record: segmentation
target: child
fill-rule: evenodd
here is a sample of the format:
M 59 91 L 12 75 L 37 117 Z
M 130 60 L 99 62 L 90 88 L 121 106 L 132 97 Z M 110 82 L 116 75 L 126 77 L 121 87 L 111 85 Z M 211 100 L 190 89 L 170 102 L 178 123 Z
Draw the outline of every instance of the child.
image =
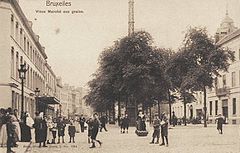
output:
M 92 127 L 92 118 L 89 118 L 86 122 L 88 125 L 88 143 L 91 143 L 91 139 Z
M 52 135 L 53 135 L 52 144 L 55 144 L 56 143 L 55 138 L 56 140 L 57 129 L 57 125 L 56 121 L 53 122 Z
M 58 134 L 58 143 L 60 143 L 60 137 L 62 137 L 62 143 L 64 143 L 65 129 L 66 126 L 64 122 L 62 117 L 58 118 L 60 119 L 57 124 Z
M 74 136 L 75 138 L 76 128 L 73 124 L 73 122 L 72 120 L 68 128 L 68 133 L 70 137 L 70 139 L 69 143 L 71 143 L 72 139 L 74 144 L 75 143 Z
M 160 131 L 160 120 L 157 113 L 156 115 L 155 113 L 155 118 L 153 122 L 154 131 L 152 137 L 152 141 L 149 143 L 152 144 L 154 143 L 154 139 L 157 138 L 157 140 L 155 144 L 158 144 L 159 143 Z

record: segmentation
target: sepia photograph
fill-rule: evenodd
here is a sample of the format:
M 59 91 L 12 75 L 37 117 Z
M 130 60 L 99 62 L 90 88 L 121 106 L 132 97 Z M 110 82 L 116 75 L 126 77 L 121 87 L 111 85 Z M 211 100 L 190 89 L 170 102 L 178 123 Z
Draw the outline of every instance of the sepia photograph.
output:
M 240 5 L 240 0 L 0 0 L 0 153 L 240 153 Z

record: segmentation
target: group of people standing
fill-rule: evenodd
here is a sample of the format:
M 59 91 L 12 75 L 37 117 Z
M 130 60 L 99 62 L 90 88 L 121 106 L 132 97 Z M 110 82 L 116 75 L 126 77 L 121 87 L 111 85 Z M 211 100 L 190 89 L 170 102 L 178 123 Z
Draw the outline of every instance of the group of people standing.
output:
M 125 129 L 127 134 L 128 132 L 129 124 L 130 120 L 129 119 L 128 114 L 126 114 L 124 115 L 126 116 L 122 115 L 119 121 L 119 124 L 121 129 L 121 133 L 125 133 Z
M 151 140 L 150 144 L 154 144 L 154 141 L 156 137 L 156 141 L 155 144 L 159 144 L 160 133 L 161 133 L 162 143 L 159 145 L 162 146 L 166 144 L 167 148 L 168 146 L 168 119 L 165 113 L 162 113 L 161 117 L 160 119 L 158 114 L 155 114 L 155 117 L 153 121 L 153 125 L 154 131 L 152 137 L 152 142 Z

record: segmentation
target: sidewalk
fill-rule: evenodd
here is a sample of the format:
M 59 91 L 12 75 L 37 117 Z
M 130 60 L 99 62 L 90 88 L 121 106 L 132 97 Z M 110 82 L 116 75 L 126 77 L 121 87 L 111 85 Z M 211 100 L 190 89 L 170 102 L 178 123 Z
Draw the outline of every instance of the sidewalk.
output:
M 11 149 L 17 153 L 27 153 L 30 148 L 31 150 L 30 146 L 30 142 L 18 142 L 17 145 L 18 143 L 18 147 L 14 148 Z M 7 151 L 7 147 L 0 147 L 0 153 L 6 153 Z

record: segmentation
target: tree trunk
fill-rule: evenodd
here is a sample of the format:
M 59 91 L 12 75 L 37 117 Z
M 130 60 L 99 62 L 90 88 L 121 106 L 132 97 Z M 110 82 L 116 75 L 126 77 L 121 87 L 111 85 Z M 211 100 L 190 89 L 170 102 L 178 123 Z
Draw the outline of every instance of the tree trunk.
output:
M 149 107 L 149 111 L 150 117 L 149 115 L 150 124 L 152 124 L 152 114 L 151 107 Z
M 186 126 L 187 125 L 186 118 L 186 105 L 185 96 L 184 99 L 184 125 Z
M 116 115 L 115 108 L 115 104 L 114 102 L 112 106 L 113 116 L 113 121 L 115 125 L 115 113 Z
M 160 119 L 160 101 L 158 99 L 158 115 Z
M 205 85 L 203 89 L 204 95 L 204 108 L 203 106 L 204 112 L 204 119 L 203 117 L 204 121 L 204 127 L 207 127 L 207 123 L 206 118 L 207 113 L 206 100 L 207 102 L 206 97 L 206 89 Z
M 118 100 L 118 116 L 121 116 L 121 109 L 120 100 Z
M 168 90 L 168 94 L 169 98 L 168 96 L 169 104 L 169 120 L 170 126 L 172 124 L 172 120 L 171 109 L 171 97 L 170 90 Z

